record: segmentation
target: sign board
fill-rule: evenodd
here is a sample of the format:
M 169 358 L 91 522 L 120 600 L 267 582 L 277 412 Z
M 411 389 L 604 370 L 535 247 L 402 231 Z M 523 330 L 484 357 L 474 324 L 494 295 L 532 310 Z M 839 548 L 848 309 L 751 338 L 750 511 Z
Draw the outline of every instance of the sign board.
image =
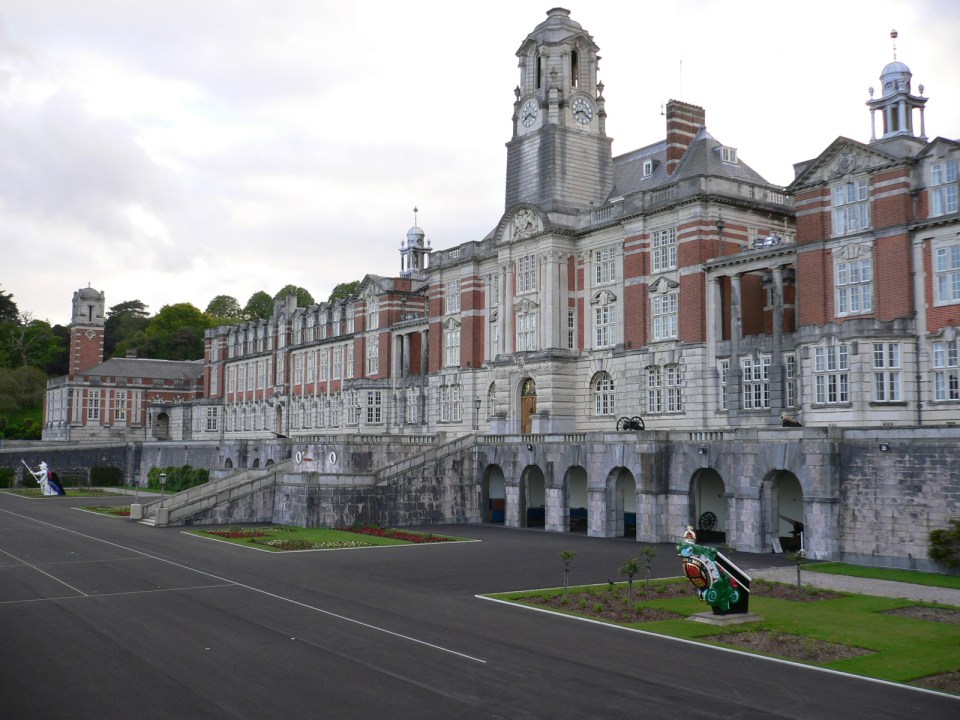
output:
M 772 549 L 773 553 L 778 554 L 782 554 L 783 550 L 779 538 L 774 538 L 772 541 Z

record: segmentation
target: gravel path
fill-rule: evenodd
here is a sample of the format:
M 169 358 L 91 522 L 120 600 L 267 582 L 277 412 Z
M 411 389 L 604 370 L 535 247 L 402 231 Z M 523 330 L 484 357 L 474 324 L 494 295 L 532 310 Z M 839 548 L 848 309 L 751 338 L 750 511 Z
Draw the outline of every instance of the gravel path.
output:
M 913 600 L 921 602 L 929 602 L 960 607 L 960 589 L 952 589 L 905 583 L 806 571 L 802 571 L 801 584 L 845 592 Z M 792 567 L 770 568 L 746 571 L 753 578 L 788 583 L 796 583 L 796 569 Z

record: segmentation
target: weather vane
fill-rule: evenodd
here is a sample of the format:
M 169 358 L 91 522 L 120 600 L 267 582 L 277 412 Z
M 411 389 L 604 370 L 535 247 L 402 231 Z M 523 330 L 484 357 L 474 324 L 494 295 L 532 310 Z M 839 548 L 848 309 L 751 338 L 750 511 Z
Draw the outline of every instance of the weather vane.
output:
M 896 41 L 898 34 L 895 29 L 891 31 L 890 36 L 893 41 L 893 59 L 896 60 Z
M 418 224 L 417 217 L 418 211 L 418 207 L 414 206 L 413 210 L 414 214 L 414 225 L 417 226 Z

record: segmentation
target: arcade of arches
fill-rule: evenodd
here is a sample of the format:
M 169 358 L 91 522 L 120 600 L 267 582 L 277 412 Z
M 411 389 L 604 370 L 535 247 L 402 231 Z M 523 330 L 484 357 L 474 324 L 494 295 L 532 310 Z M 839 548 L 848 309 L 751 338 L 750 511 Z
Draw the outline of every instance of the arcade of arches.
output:
M 736 502 L 742 502 L 715 469 L 705 468 L 694 471 L 685 492 L 655 492 L 627 467 L 614 467 L 595 480 L 582 465 L 573 465 L 563 470 L 556 482 L 551 482 L 540 465 L 532 463 L 523 467 L 516 478 L 508 478 L 500 464 L 490 464 L 483 468 L 479 487 L 482 521 L 520 528 L 540 528 L 553 532 L 581 532 L 598 537 L 634 537 L 643 542 L 658 542 L 673 539 L 682 531 L 682 527 L 664 527 L 662 518 L 683 515 L 704 543 L 727 543 Z M 799 549 L 803 541 L 804 499 L 799 479 L 790 471 L 772 471 L 760 482 L 755 526 L 760 528 L 762 548 L 770 550 L 775 542 L 783 550 Z

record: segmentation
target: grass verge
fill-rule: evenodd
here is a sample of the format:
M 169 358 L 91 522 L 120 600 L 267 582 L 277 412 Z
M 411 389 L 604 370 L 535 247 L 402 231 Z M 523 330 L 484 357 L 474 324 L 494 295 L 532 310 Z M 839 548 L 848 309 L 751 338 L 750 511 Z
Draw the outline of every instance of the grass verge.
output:
M 341 530 L 271 525 L 272 526 L 216 528 L 188 530 L 190 534 L 254 548 L 276 552 L 301 550 L 342 549 L 379 546 L 420 544 L 464 541 L 464 538 L 406 531 L 395 529 L 361 528 L 353 530 Z
M 622 584 L 572 587 L 562 608 L 547 608 L 542 604 L 549 598 L 564 595 L 561 589 L 496 594 L 489 597 L 521 604 L 535 604 L 538 608 L 642 630 L 662 635 L 741 649 L 733 637 L 725 644 L 722 637 L 742 633 L 764 632 L 807 640 L 809 644 L 824 642 L 868 650 L 869 654 L 837 660 L 800 660 L 775 650 L 759 654 L 781 657 L 816 666 L 889 681 L 907 683 L 922 678 L 960 671 L 960 609 L 953 608 L 954 622 L 939 622 L 888 614 L 892 610 L 914 606 L 943 607 L 906 600 L 849 594 L 830 593 L 826 598 L 818 599 L 818 591 L 810 589 L 811 596 L 801 602 L 780 597 L 752 596 L 749 609 L 761 616 L 762 621 L 725 628 L 689 621 L 685 617 L 709 610 L 708 606 L 697 599 L 691 587 L 686 596 L 666 597 L 675 593 L 633 591 L 632 611 L 638 614 L 641 607 L 663 613 L 676 613 L 675 619 L 657 619 L 645 622 L 617 621 L 600 612 L 600 596 L 617 592 L 624 608 L 623 617 L 631 616 Z
M 82 510 L 116 517 L 129 517 L 130 513 L 130 505 L 122 505 L 120 506 L 90 506 L 77 508 Z
M 54 499 L 61 499 L 64 497 L 116 497 L 117 493 L 99 489 L 81 488 L 67 486 L 65 489 L 67 496 L 44 496 L 39 487 L 16 488 L 12 488 L 0 490 L 0 492 L 31 498 Z
M 803 571 L 808 571 L 875 579 L 955 589 L 960 589 L 960 576 L 956 576 L 891 568 L 870 567 L 837 562 L 810 563 L 803 566 Z

